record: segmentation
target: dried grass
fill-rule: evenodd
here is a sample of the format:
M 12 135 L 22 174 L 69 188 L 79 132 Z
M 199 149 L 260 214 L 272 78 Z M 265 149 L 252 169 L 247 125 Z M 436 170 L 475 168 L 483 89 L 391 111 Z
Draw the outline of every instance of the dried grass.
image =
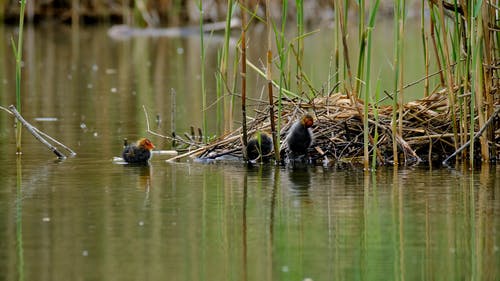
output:
M 283 140 L 292 124 L 307 112 L 315 114 L 315 123 L 313 127 L 314 137 L 314 143 L 309 152 L 312 160 L 317 163 L 327 160 L 329 165 L 337 163 L 361 164 L 363 155 L 363 121 L 356 106 L 363 107 L 361 100 L 357 105 L 353 106 L 349 98 L 345 94 L 337 93 L 327 97 L 316 98 L 309 103 L 295 103 L 291 100 L 283 102 L 282 119 L 284 125 L 280 131 Z M 407 103 L 403 108 L 403 130 L 402 135 L 396 137 L 401 164 L 409 165 L 422 162 L 441 162 L 447 155 L 451 155 L 455 151 L 452 132 L 451 116 L 445 89 L 435 93 L 423 99 Z M 391 120 L 392 116 L 392 106 L 379 107 L 378 118 L 378 125 L 374 120 L 373 111 L 369 111 L 370 135 L 374 134 L 375 127 L 379 129 L 378 150 L 378 164 L 391 164 L 393 159 L 392 150 Z M 213 159 L 227 155 L 241 157 L 241 127 L 234 131 L 215 140 L 207 146 L 185 154 L 178 157 L 192 156 L 204 159 Z M 255 119 L 248 123 L 249 135 L 258 130 L 263 131 L 270 131 L 270 125 L 267 110 L 257 112 Z M 371 144 L 369 150 L 374 149 Z

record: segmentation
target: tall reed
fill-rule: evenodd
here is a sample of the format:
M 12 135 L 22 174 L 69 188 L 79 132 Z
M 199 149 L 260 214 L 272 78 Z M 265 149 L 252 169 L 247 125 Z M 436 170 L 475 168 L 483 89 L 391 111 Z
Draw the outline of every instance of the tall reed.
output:
M 452 4 L 443 1 L 429 0 L 431 19 L 431 34 L 436 54 L 436 60 L 438 67 L 443 73 L 442 85 L 446 86 L 447 94 L 449 101 L 449 108 L 454 136 L 454 146 L 457 154 L 461 152 L 462 157 L 469 157 L 470 163 L 473 167 L 477 152 L 475 141 L 479 133 L 487 132 L 479 137 L 481 160 L 487 163 L 490 159 L 490 155 L 496 155 L 494 128 L 490 125 L 494 107 L 499 101 L 492 91 L 495 79 L 493 70 L 500 57 L 498 46 L 499 31 L 491 26 L 495 25 L 491 22 L 490 15 L 497 17 L 500 8 L 485 1 L 472 1 L 466 2 L 454 0 Z M 468 156 L 465 149 L 469 145 Z M 444 67 L 439 61 L 444 61 Z M 447 43 L 451 41 L 451 46 Z
M 199 20 L 200 46 L 200 51 L 201 65 L 200 69 L 201 73 L 201 84 L 202 106 L 202 123 L 203 137 L 204 135 L 206 140 L 208 135 L 207 128 L 206 105 L 207 99 L 206 95 L 205 66 L 205 60 L 206 58 L 204 40 L 204 34 L 203 21 L 204 17 L 203 8 L 203 4 L 202 0 L 197 1 L 197 5 L 199 12 L 200 19 Z
M 276 162 L 279 163 L 280 159 L 280 154 L 278 151 L 278 141 L 275 122 L 274 109 L 273 89 L 272 70 L 272 25 L 270 7 L 270 1 L 268 0 L 266 2 L 266 8 L 267 34 L 268 32 L 267 41 L 268 45 L 267 52 L 266 76 L 268 88 L 269 110 L 269 116 L 272 136 L 274 148 L 275 154 L 274 152 Z
M 398 165 L 399 163 L 397 144 L 396 138 L 402 134 L 402 109 L 403 105 L 402 103 L 403 99 L 402 94 L 403 86 L 403 55 L 404 33 L 405 9 L 405 0 L 396 0 L 394 8 L 394 41 L 395 47 L 394 68 L 395 66 L 394 75 L 394 91 L 391 126 L 392 131 L 393 157 L 394 165 Z
M 242 123 L 243 143 L 242 150 L 244 161 L 248 161 L 246 151 L 248 134 L 247 136 L 246 115 L 246 72 L 247 74 L 246 67 L 246 30 L 247 26 L 246 19 L 246 0 L 240 0 L 241 18 L 242 22 L 241 25 L 241 62 L 240 60 L 241 66 L 241 101 L 242 119 Z
M 469 35 L 470 35 L 468 44 L 470 47 L 470 51 L 472 56 L 470 72 L 471 85 L 470 110 L 470 135 L 469 137 L 471 141 L 469 153 L 470 165 L 472 167 L 474 166 L 475 142 L 474 143 L 475 121 L 476 97 L 478 94 L 477 90 L 479 86 L 477 77 L 480 70 L 479 63 L 481 63 L 479 57 L 479 43 L 477 37 L 477 26 L 476 24 L 478 16 L 478 9 L 474 9 L 474 5 L 469 5 L 469 11 L 470 18 L 468 19 L 469 29 Z M 479 109 L 478 112 L 479 115 Z
M 373 144 L 372 159 L 372 163 L 371 167 L 372 171 L 376 170 L 377 163 L 378 147 L 378 142 L 379 136 L 378 132 L 379 118 L 378 109 L 379 111 L 379 104 L 378 102 L 380 98 L 381 86 L 381 81 L 379 78 L 377 81 L 375 92 L 375 102 L 372 103 L 372 109 L 374 113 L 375 126 L 374 131 Z
M 222 52 L 220 56 L 219 63 L 219 73 L 217 74 L 218 98 L 226 97 L 225 93 L 227 92 L 225 85 L 225 83 L 229 83 L 228 75 L 230 46 L 231 24 L 232 19 L 234 10 L 236 3 L 232 0 L 227 0 L 227 5 L 226 22 L 224 34 L 224 40 Z M 228 111 L 228 117 L 232 116 L 232 98 L 230 101 L 230 108 Z M 224 98 L 220 100 L 223 101 L 224 107 L 225 109 L 226 103 L 226 99 Z M 231 118 L 224 118 L 229 120 Z M 236 79 L 232 80 L 236 82 Z
M 16 107 L 18 112 L 21 112 L 21 74 L 22 62 L 23 44 L 23 40 L 24 20 L 26 4 L 26 0 L 20 0 L 19 25 L 19 29 L 17 45 L 15 43 L 13 38 L 11 38 L 11 42 L 16 62 Z M 17 153 L 21 153 L 21 137 L 22 127 L 16 119 L 16 149 Z
M 297 83 L 297 93 L 302 96 L 302 69 L 304 50 L 303 42 L 304 26 L 304 19 L 303 15 L 304 13 L 303 0 L 296 0 L 296 7 L 297 41 L 297 64 L 296 77 L 298 78 Z
M 371 85 L 371 59 L 372 37 L 372 31 L 375 25 L 375 20 L 379 5 L 380 0 L 376 0 L 374 5 L 370 13 L 369 23 L 367 29 L 363 33 L 363 38 L 367 37 L 366 38 L 367 43 L 366 58 L 366 83 L 364 97 L 364 110 L 363 114 L 364 134 L 364 167 L 367 171 L 369 168 L 369 125 L 368 121 L 369 117 L 369 103 L 371 99 L 370 97 L 372 88 Z M 362 14 L 360 17 L 364 17 Z M 375 101 L 379 101 L 376 98 Z M 376 144 L 374 142 L 374 147 Z
M 23 204 L 24 200 L 22 184 L 22 171 L 21 158 L 19 154 L 16 160 L 16 221 L 16 244 L 17 260 L 18 280 L 25 281 L 24 266 L 24 257 L 23 234 Z
M 423 0 L 421 3 L 421 30 L 422 48 L 424 61 L 425 75 L 426 78 L 424 84 L 425 82 L 424 91 L 424 97 L 427 97 L 429 94 L 429 63 L 427 34 L 425 28 L 425 3 Z
M 223 110 L 224 102 L 223 104 L 224 88 L 224 80 L 222 72 L 222 64 L 224 63 L 222 58 L 223 54 L 223 50 L 218 50 L 217 53 L 217 66 L 218 72 L 217 70 L 215 74 L 216 90 L 216 95 L 217 99 L 216 108 L 216 116 L 217 132 L 221 132 L 221 128 L 219 126 L 221 125 L 224 118 L 223 114 Z
M 276 129 L 278 133 L 281 129 L 282 101 L 284 94 L 284 87 L 290 83 L 287 83 L 286 72 L 285 65 L 286 67 L 286 57 L 287 53 L 286 48 L 285 34 L 287 19 L 288 4 L 288 0 L 282 0 L 281 26 L 279 32 L 274 24 L 275 30 L 276 44 L 278 52 L 279 64 L 278 63 L 280 77 L 279 81 L 278 102 L 278 113 L 277 127 Z M 274 149 L 277 154 L 279 146 L 279 133 L 276 139 L 274 143 Z M 279 154 L 276 159 L 279 161 Z
M 366 54 L 365 50 L 367 41 L 366 42 L 367 36 L 365 24 L 365 4 L 364 0 L 360 0 L 359 3 L 358 27 L 358 41 L 360 44 L 358 59 L 357 74 L 355 87 L 354 92 L 357 97 L 360 97 L 361 89 L 361 81 L 364 81 L 365 67 L 365 58 Z
M 347 16 L 346 10 L 341 8 L 343 7 L 346 9 L 347 4 L 347 0 L 345 0 L 344 5 L 342 5 L 341 0 L 336 0 L 335 4 L 337 8 L 338 14 L 337 12 L 338 17 L 337 22 L 338 20 L 340 24 L 340 28 L 343 54 L 344 72 L 344 80 L 348 80 L 344 84 L 346 91 L 347 95 L 351 101 L 352 104 L 355 105 L 357 104 L 357 97 L 355 92 L 353 92 L 352 75 L 350 64 L 350 60 L 349 56 L 347 40 L 347 26 L 346 28 L 347 22 L 346 20 Z
M 455 104 L 455 97 L 454 90 L 453 76 L 451 68 L 451 61 L 449 52 L 448 39 L 448 35 L 445 23 L 445 17 L 443 3 L 442 1 L 439 1 L 439 13 L 441 32 L 442 36 L 441 40 L 443 41 L 444 56 L 446 64 L 445 65 L 445 70 L 446 84 L 448 91 L 449 102 L 449 106 L 451 114 L 452 128 L 454 136 L 454 143 L 455 149 L 458 149 L 458 137 L 456 125 Z

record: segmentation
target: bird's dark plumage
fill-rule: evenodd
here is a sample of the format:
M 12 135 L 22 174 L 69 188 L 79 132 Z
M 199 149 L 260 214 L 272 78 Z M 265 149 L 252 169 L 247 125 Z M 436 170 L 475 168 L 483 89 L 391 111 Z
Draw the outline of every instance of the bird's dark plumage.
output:
M 292 157 L 301 156 L 306 154 L 313 140 L 312 132 L 310 128 L 314 123 L 312 115 L 306 114 L 298 121 L 293 124 L 288 133 L 286 139 L 287 146 L 287 150 L 291 155 L 288 156 Z
M 273 149 L 273 143 L 272 139 L 270 135 L 264 132 L 258 132 L 248 141 L 247 148 L 247 156 L 249 160 L 256 160 L 260 158 L 262 160 L 267 160 L 271 153 Z
M 126 162 L 131 163 L 147 163 L 151 157 L 151 150 L 155 147 L 149 139 L 143 138 L 134 144 L 128 145 L 125 147 L 122 153 L 122 157 Z

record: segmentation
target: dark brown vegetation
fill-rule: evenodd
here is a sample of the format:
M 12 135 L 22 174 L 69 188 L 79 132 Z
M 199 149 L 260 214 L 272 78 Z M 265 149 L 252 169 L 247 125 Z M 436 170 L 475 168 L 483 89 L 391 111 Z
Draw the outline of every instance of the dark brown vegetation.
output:
M 103 22 L 124 23 L 132 25 L 168 26 L 197 23 L 200 19 L 197 7 L 197 0 L 114 0 L 107 1 L 97 0 L 46 0 L 44 1 L 27 1 L 26 10 L 27 19 L 36 21 L 49 19 L 69 23 L 75 22 L 90 23 Z M 305 22 L 316 22 L 331 19 L 333 15 L 333 1 L 327 0 L 305 1 Z M 203 0 L 204 20 L 210 22 L 222 21 L 226 19 L 227 1 L 215 0 Z M 5 22 L 17 24 L 19 16 L 19 1 L 15 0 L 4 1 L 0 9 L 0 16 Z M 254 11 L 261 16 L 265 14 L 266 0 L 252 0 L 248 2 L 249 10 Z M 270 0 L 273 17 L 277 19 L 281 18 L 281 1 Z M 392 13 L 392 0 L 383 0 L 381 9 L 388 14 Z M 290 18 L 295 15 L 295 2 L 290 0 L 288 11 Z M 409 12 L 418 11 L 418 0 L 410 0 L 411 5 L 417 7 Z M 352 8 L 356 10 L 356 1 L 349 1 Z

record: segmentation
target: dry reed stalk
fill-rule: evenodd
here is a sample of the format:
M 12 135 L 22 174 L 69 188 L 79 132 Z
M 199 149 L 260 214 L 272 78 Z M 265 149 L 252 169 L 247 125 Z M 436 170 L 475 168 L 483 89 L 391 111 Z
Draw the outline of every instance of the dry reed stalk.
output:
M 453 90 L 454 87 L 453 82 L 453 75 L 451 71 L 451 63 L 448 44 L 448 37 L 447 33 L 444 19 L 445 17 L 443 5 L 443 1 L 439 1 L 440 23 L 442 35 L 442 39 L 444 44 L 443 48 L 444 48 L 445 59 L 446 65 L 446 84 L 448 91 L 448 96 L 450 100 L 450 111 L 452 120 L 453 132 L 455 136 L 454 141 L 455 149 L 459 148 L 458 147 L 458 134 L 456 126 L 457 117 L 456 119 L 455 100 L 455 94 Z
M 246 19 L 246 13 L 245 9 L 241 9 L 241 18 L 242 22 L 241 33 L 241 84 L 241 99 L 242 121 L 242 132 L 243 136 L 242 143 L 242 150 L 243 158 L 246 162 L 247 158 L 246 151 L 248 137 L 247 130 L 247 125 L 246 102 L 246 42 L 246 30 L 247 26 Z M 240 6 L 246 7 L 246 0 L 240 1 Z

